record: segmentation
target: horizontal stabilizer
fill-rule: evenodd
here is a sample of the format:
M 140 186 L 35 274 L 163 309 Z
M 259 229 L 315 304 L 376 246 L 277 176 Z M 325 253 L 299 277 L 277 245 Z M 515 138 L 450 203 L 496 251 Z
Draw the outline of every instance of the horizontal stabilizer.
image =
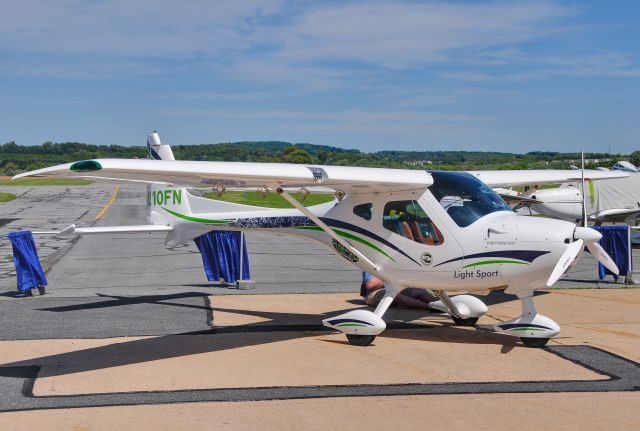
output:
M 131 233 L 154 232 L 169 232 L 174 231 L 172 227 L 164 225 L 140 225 L 118 226 L 90 227 L 82 227 L 78 228 L 74 225 L 70 225 L 59 231 L 39 231 L 33 232 L 33 234 L 62 236 L 67 235 L 103 234 L 106 233 Z

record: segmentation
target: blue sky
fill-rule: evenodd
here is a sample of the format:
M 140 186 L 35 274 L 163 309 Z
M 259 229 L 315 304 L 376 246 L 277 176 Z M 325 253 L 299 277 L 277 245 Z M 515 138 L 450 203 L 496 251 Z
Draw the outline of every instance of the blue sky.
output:
M 165 143 L 177 145 L 253 140 L 279 140 L 349 147 L 369 151 L 388 149 L 411 150 L 469 150 L 523 152 L 535 150 L 629 152 L 640 149 L 640 3 L 635 1 L 454 1 L 450 2 L 378 1 L 357 2 L 264 0 L 230 1 L 101 0 L 88 2 L 79 0 L 19 1 L 0 4 L 0 143 L 12 141 L 25 145 L 70 141 L 99 144 L 144 145 L 147 133 L 156 128 Z

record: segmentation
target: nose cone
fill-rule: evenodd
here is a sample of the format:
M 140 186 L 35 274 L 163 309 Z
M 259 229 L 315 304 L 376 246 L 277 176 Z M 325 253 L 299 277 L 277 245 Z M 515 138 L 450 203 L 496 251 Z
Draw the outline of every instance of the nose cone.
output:
M 487 245 L 502 249 L 516 250 L 523 254 L 519 256 L 526 263 L 520 264 L 501 264 L 500 273 L 508 286 L 510 292 L 529 291 L 545 286 L 558 261 L 572 241 L 572 237 L 576 227 L 575 224 L 565 221 L 545 218 L 517 216 L 496 221 L 492 228 L 505 234 L 491 234 L 487 239 Z
M 585 227 L 576 227 L 574 234 L 574 240 L 582 239 L 586 244 L 592 244 L 600 240 L 602 236 L 599 232 L 591 228 Z

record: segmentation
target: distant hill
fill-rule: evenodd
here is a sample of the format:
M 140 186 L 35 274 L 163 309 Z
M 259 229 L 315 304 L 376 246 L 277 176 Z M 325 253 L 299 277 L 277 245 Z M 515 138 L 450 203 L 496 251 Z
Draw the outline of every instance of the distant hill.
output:
M 378 156 L 395 160 L 405 161 L 428 160 L 434 162 L 451 163 L 474 162 L 482 161 L 486 163 L 517 159 L 527 155 L 509 153 L 468 151 L 380 151 L 373 154 Z
M 233 145 L 244 148 L 252 150 L 263 150 L 272 153 L 282 152 L 285 148 L 292 145 L 292 144 L 288 142 L 278 141 L 260 141 L 256 142 L 247 141 L 243 142 L 224 143 L 218 144 L 210 144 L 213 145 Z
M 312 155 L 322 152 L 351 153 L 358 154 L 361 152 L 356 149 L 347 149 L 330 146 L 305 143 L 297 143 L 293 144 L 288 142 L 278 141 L 259 141 L 257 142 L 238 142 L 223 144 L 210 144 L 213 145 L 235 145 L 244 148 L 256 150 L 264 150 L 271 153 L 283 152 L 284 149 L 292 145 L 305 151 Z

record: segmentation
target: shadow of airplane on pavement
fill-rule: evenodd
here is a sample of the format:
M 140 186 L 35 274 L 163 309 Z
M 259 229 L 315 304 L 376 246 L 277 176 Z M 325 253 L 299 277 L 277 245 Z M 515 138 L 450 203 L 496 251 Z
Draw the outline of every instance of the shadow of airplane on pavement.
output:
M 262 322 L 223 327 L 213 327 L 209 330 L 189 332 L 142 338 L 63 353 L 42 356 L 10 363 L 0 363 L 0 376 L 4 372 L 1 368 L 36 366 L 42 367 L 38 377 L 58 376 L 198 354 L 215 352 L 315 336 L 336 333 L 320 325 L 321 320 L 350 311 L 352 307 L 320 314 L 303 314 L 221 308 L 213 306 L 213 312 L 231 313 L 262 318 Z M 491 332 L 487 330 L 457 327 L 444 316 L 415 310 L 396 310 L 398 313 L 390 313 L 388 328 L 380 337 L 396 338 L 435 342 L 474 344 L 493 344 L 500 347 L 502 353 L 506 353 L 516 346 L 517 339 L 507 335 Z M 197 293 L 172 295 L 158 295 L 142 297 L 109 297 L 113 299 L 104 303 L 80 304 L 69 306 L 47 308 L 43 310 L 63 313 L 80 309 L 94 309 L 136 303 L 156 303 L 173 306 L 186 306 L 179 304 L 162 302 L 180 297 L 207 296 Z M 418 316 L 432 316 L 437 321 L 410 323 Z M 397 318 L 406 312 L 409 319 L 404 321 Z M 207 309 L 206 305 L 201 306 L 185 305 L 192 308 Z M 345 343 L 345 348 L 362 349 Z M 494 303 L 504 302 L 500 295 Z M 318 322 L 310 324 L 304 322 Z

